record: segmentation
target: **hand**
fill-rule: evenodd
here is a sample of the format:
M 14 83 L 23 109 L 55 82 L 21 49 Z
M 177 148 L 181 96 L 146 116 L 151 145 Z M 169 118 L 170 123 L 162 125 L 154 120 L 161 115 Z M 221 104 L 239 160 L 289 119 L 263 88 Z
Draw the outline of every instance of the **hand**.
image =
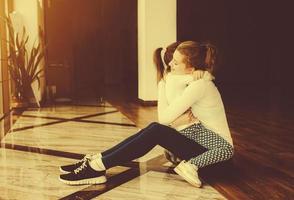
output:
M 191 110 L 190 109 L 188 110 L 180 116 L 174 121 L 171 124 L 171 126 L 175 128 L 182 125 L 188 124 L 194 122 L 196 122 L 198 120 L 193 114 Z
M 189 109 L 189 113 L 188 111 L 190 123 L 198 121 L 198 118 L 194 116 L 193 112 Z
M 204 72 L 206 71 L 200 70 L 195 70 L 197 71 L 193 71 L 192 76 L 193 74 L 193 80 L 198 80 L 202 78 L 203 78 Z

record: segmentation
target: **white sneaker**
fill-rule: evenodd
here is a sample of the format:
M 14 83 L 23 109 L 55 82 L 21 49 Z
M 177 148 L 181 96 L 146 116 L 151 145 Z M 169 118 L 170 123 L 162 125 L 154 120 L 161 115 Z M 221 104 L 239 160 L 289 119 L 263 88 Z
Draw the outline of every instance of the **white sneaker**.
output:
M 191 184 L 196 187 L 201 187 L 201 183 L 202 184 L 198 176 L 198 170 L 197 166 L 194 165 L 184 160 L 181 163 L 174 168 L 174 171 L 184 179 Z

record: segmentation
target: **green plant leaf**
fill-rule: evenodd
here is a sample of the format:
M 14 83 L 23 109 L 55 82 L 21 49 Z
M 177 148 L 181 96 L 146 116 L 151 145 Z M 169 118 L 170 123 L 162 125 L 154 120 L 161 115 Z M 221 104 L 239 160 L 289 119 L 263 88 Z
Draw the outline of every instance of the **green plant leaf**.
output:
M 22 47 L 20 47 L 21 45 L 19 42 L 19 33 L 17 33 L 16 36 L 16 46 L 18 50 Z
M 28 72 L 31 76 L 32 72 L 33 65 L 35 62 L 36 52 L 34 48 L 31 50 L 31 51 L 28 64 L 27 69 Z
M 36 78 L 38 81 L 38 85 L 39 83 L 38 87 L 39 89 L 40 85 L 39 74 L 45 70 L 41 69 L 34 75 L 33 79 L 32 77 L 32 82 L 35 81 Z
M 25 26 L 23 26 L 22 35 L 19 33 L 15 33 L 10 17 L 6 17 L 6 23 L 8 28 L 9 38 L 8 42 L 9 46 L 9 54 L 7 60 L 9 72 L 13 81 L 14 81 L 17 92 L 20 92 L 24 97 L 26 91 L 30 88 L 33 81 L 38 81 L 38 89 L 40 89 L 40 78 L 44 69 L 39 69 L 38 67 L 41 61 L 44 57 L 45 51 L 43 46 L 41 43 L 43 38 L 40 35 L 40 41 L 37 45 L 33 44 L 33 47 L 29 50 L 26 46 L 30 38 L 26 30 Z M 39 30 L 42 34 L 41 30 Z
M 21 41 L 24 43 L 25 43 L 26 39 L 25 40 L 26 34 L 26 30 L 25 26 L 23 26 L 22 37 Z
M 37 53 L 36 58 L 36 63 L 35 61 L 31 74 L 33 77 L 36 72 L 38 66 L 41 60 L 43 59 L 44 55 L 44 51 L 42 51 L 44 50 L 40 51 L 40 49 L 37 51 L 36 49 Z
M 37 80 L 38 84 L 38 89 L 40 89 L 40 84 L 41 86 L 40 82 L 40 78 L 38 76 L 34 79 Z

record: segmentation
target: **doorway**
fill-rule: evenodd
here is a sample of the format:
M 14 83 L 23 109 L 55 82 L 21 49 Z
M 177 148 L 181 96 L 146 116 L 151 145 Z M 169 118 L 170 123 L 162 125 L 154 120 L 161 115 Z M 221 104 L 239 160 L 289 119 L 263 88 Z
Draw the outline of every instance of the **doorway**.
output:
M 137 66 L 137 0 L 131 0 L 63 0 L 53 1 L 47 0 L 45 3 L 45 27 L 47 47 L 47 57 L 48 65 L 46 73 L 47 85 L 51 85 L 56 86 L 56 98 L 95 98 L 107 95 L 106 93 L 111 93 L 122 89 L 136 96 L 137 90 L 137 76 L 138 71 Z

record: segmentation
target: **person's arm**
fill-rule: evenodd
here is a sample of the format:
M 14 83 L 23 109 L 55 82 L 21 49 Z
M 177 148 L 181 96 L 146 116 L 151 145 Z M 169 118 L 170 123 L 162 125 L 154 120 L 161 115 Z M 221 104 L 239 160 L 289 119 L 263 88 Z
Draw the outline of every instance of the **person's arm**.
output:
M 163 113 L 168 106 L 168 104 L 165 93 L 165 81 L 163 80 L 161 80 L 158 85 L 158 118 L 160 118 L 160 116 L 159 115 Z M 175 127 L 186 124 L 191 123 L 191 119 L 192 121 L 193 119 L 191 116 L 191 111 L 190 109 L 184 113 L 168 125 L 175 128 Z
M 157 107 L 158 113 L 158 119 L 162 117 L 160 116 L 163 112 L 168 106 L 168 102 L 167 102 L 165 89 L 166 83 L 164 79 L 161 79 L 158 84 L 158 103 Z
M 173 101 L 169 106 L 166 102 L 164 105 L 162 100 L 161 104 L 159 100 L 158 104 L 158 117 L 159 123 L 163 124 L 168 125 L 178 118 L 180 116 L 186 111 L 196 102 L 202 97 L 204 93 L 205 87 L 203 80 L 198 80 L 200 81 L 195 81 L 190 84 L 184 91 L 182 95 L 181 95 Z M 165 97 L 165 83 L 163 88 L 159 88 L 159 95 L 162 95 L 160 89 L 164 89 L 164 95 Z M 159 96 L 159 99 L 163 97 L 163 96 Z
M 180 126 L 190 124 L 194 122 L 198 121 L 197 117 L 194 116 L 190 108 L 189 110 L 188 110 L 171 123 L 170 124 L 171 127 L 176 128 Z
M 193 122 L 198 121 L 197 117 L 194 116 L 191 110 L 192 109 L 190 109 L 186 111 L 172 122 L 171 121 L 170 126 L 175 128 L 184 125 L 189 124 Z M 196 81 L 203 78 L 203 79 L 208 80 L 213 80 L 214 78 L 209 72 L 201 70 L 197 70 L 192 73 L 193 81 Z

